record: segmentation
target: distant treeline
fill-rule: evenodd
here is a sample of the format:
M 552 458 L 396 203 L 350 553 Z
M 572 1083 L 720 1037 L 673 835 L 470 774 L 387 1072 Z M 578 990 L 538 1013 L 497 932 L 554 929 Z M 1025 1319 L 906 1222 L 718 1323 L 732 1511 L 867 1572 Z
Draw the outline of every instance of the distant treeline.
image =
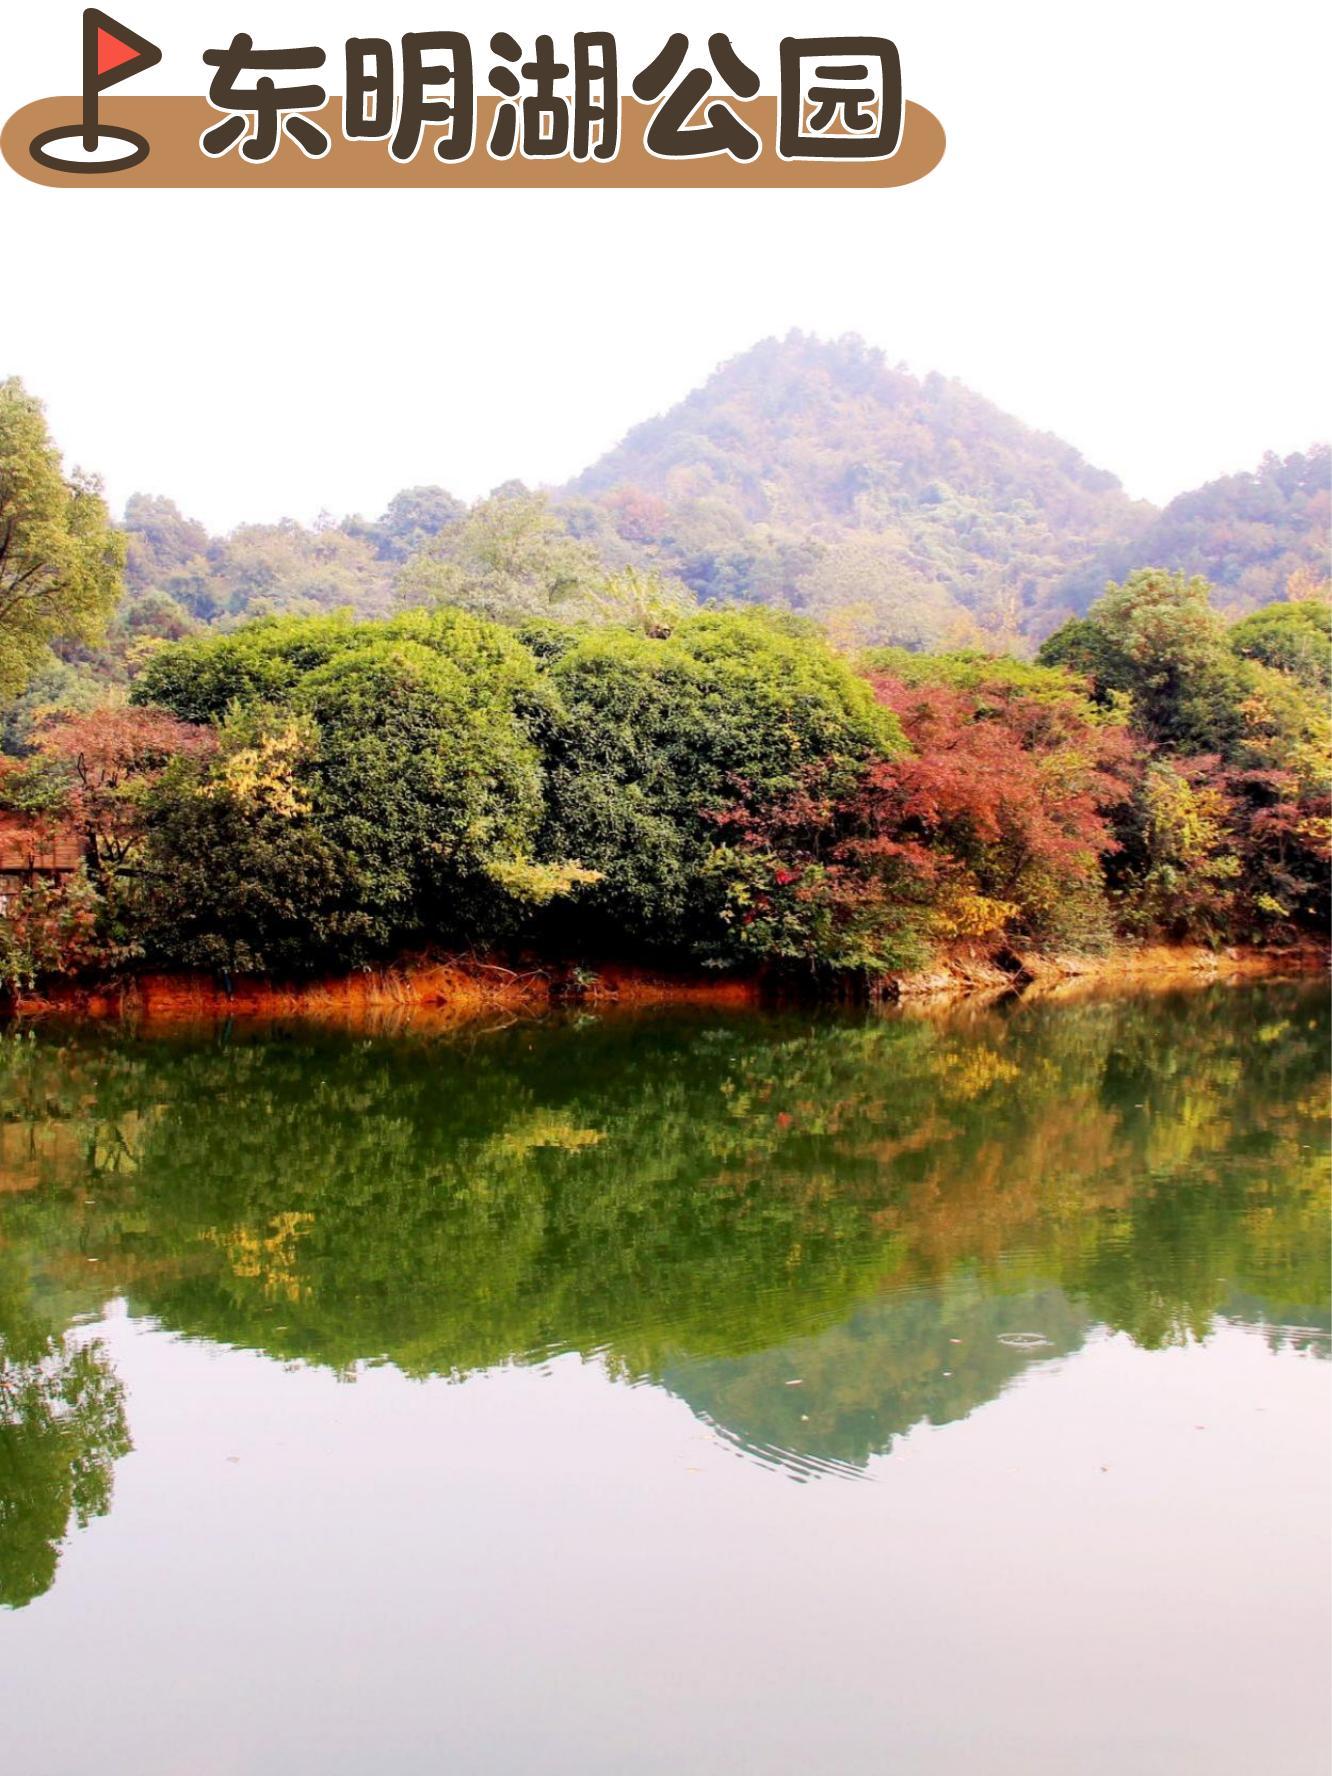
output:
M 313 616 L 346 609 L 362 619 L 444 602 L 505 623 L 603 617 L 628 582 L 651 583 L 676 605 L 764 605 L 814 617 L 841 645 L 1026 652 L 1140 563 L 1207 577 L 1219 609 L 1233 618 L 1269 602 L 1315 596 L 1327 576 L 1332 471 L 1326 446 L 1286 456 L 1181 495 L 1161 511 L 1134 499 L 1062 439 L 1034 431 L 954 380 L 913 376 L 853 338 L 828 343 L 795 333 L 740 354 L 669 412 L 646 422 L 566 487 L 542 493 L 510 480 L 470 506 L 438 485 L 402 489 L 379 516 L 241 524 L 226 534 L 212 534 L 162 494 L 134 493 L 125 506 L 124 594 L 101 640 L 65 639 L 10 720 L 10 745 L 21 739 L 26 711 L 55 703 L 91 706 L 130 680 L 147 646 L 272 615 Z
M 1206 582 L 1156 568 L 1134 571 L 1046 641 L 1035 663 L 973 649 L 932 654 L 854 646 L 805 618 L 755 607 L 701 611 L 667 582 L 631 569 L 581 578 L 571 558 L 567 599 L 513 603 L 514 565 L 475 513 L 460 523 L 468 548 L 421 563 L 414 607 L 374 622 L 344 614 L 263 617 L 226 630 L 144 639 L 121 655 L 123 679 L 69 701 L 41 693 L 50 646 L 91 649 L 118 599 L 125 546 L 93 484 L 64 480 L 37 405 L 11 383 L 0 401 L 0 688 L 9 690 L 9 750 L 0 779 L 5 908 L 0 924 L 0 970 L 9 982 L 152 963 L 268 973 L 349 969 L 424 947 L 523 951 L 575 967 L 618 955 L 691 965 L 772 966 L 821 981 L 861 980 L 924 963 L 941 944 L 1105 947 L 1120 934 L 1263 943 L 1325 928 L 1328 909 L 1329 606 L 1318 597 L 1272 604 L 1231 625 L 1212 608 Z M 539 521 L 527 539 L 544 564 L 571 544 Z

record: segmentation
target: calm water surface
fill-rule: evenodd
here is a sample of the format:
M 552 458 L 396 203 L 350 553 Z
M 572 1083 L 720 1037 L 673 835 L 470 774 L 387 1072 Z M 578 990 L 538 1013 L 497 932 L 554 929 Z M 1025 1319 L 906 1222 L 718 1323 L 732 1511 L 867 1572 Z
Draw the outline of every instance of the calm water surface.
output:
M 1321 987 L 1273 986 L 877 1018 L 610 1016 L 458 1036 L 206 1033 L 186 1039 L 47 1029 L 0 1038 L 0 1766 L 29 1776 L 377 1776 L 841 1772 L 1324 1776 L 1328 1755 L 1328 1015 Z

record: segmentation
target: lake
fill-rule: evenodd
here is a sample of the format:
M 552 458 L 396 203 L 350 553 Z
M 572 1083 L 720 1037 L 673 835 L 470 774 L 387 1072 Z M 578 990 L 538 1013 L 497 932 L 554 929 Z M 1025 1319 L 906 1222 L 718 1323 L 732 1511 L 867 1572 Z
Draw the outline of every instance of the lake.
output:
M 0 1759 L 19 1776 L 367 1776 L 841 1772 L 1324 1776 L 1329 1751 L 1327 994 L 1322 984 L 1274 983 L 1170 993 L 976 1004 L 925 1015 L 603 1013 L 446 1034 L 220 1029 L 180 1036 L 45 1026 L 0 1034 Z

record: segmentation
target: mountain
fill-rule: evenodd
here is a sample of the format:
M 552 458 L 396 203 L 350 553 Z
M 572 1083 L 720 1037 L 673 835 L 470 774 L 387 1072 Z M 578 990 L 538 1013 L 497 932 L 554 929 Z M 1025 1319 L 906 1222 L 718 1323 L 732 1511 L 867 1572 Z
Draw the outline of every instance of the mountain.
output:
M 569 587 L 600 588 L 606 571 L 632 566 L 681 580 L 703 602 L 765 602 L 823 619 L 841 642 L 1029 648 L 1136 566 L 1159 565 L 1204 574 L 1218 587 L 1218 604 L 1236 614 L 1287 596 L 1310 596 L 1327 575 L 1329 454 L 1324 446 L 1221 479 L 1175 499 L 1163 510 L 1129 498 L 1113 475 L 1088 464 L 1068 442 L 1030 428 L 953 379 L 914 376 L 853 336 L 830 342 L 796 333 L 765 341 L 723 365 L 675 408 L 641 424 L 566 487 L 539 494 L 509 482 L 470 510 L 438 486 L 403 490 L 380 518 L 241 526 L 226 537 L 211 537 L 165 498 L 135 494 L 126 510 L 129 597 L 112 639 L 126 659 L 141 640 L 174 635 L 193 624 L 232 624 L 267 611 L 355 610 L 361 617 L 387 614 L 400 600 L 449 595 L 511 622 L 547 608 L 566 617 L 585 612 Z
M 1163 511 L 1129 498 L 1113 475 L 1090 465 L 1063 439 L 1031 429 L 958 382 L 933 373 L 919 379 L 852 336 L 829 343 L 796 333 L 763 342 L 730 361 L 672 410 L 637 427 L 562 492 L 569 523 L 683 579 L 702 599 L 755 599 L 809 611 L 858 639 L 927 646 L 960 642 L 1012 645 L 1039 639 L 1135 566 L 1160 565 L 1205 575 L 1218 587 L 1218 604 L 1236 613 L 1285 597 L 1293 575 L 1297 597 L 1315 590 L 1328 573 L 1329 459 L 1326 446 L 1281 460 L 1269 454 L 1256 471 L 1228 476 L 1175 499 Z
M 1070 444 L 1024 425 L 957 381 L 934 374 L 919 379 L 854 337 L 828 342 L 797 333 L 765 341 L 721 367 L 671 411 L 639 425 L 564 491 L 567 501 L 598 504 L 623 542 L 647 548 L 701 597 L 753 597 L 821 613 L 859 607 L 868 639 L 917 643 L 966 638 L 977 628 L 996 640 L 1045 631 L 1069 612 L 1064 589 L 1088 561 L 1145 533 L 1157 514 L 1151 506 L 1131 500 L 1114 476 L 1088 464 Z
M 1079 611 L 1100 594 L 1107 580 L 1119 580 L 1134 566 L 1151 565 L 1200 574 L 1213 583 L 1217 605 L 1237 615 L 1290 596 L 1308 596 L 1327 577 L 1330 509 L 1332 505 L 1332 456 L 1324 445 L 1283 458 L 1267 453 L 1257 469 L 1220 478 L 1174 498 L 1141 534 L 1109 547 L 1065 583 L 1064 594 Z

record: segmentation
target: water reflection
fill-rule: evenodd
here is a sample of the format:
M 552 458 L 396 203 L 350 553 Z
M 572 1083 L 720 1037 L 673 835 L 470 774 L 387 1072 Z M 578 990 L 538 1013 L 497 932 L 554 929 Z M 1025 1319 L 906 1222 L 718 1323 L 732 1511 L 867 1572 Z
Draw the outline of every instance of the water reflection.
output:
M 24 1281 L 8 1253 L 0 1249 L 0 1605 L 18 1608 L 44 1593 L 54 1580 L 60 1548 L 73 1522 L 81 1526 L 110 1508 L 114 1462 L 130 1448 L 123 1389 L 98 1342 L 62 1338 L 25 1300 Z
M 1151 1350 L 1205 1335 L 1217 1317 L 1258 1328 L 1273 1342 L 1325 1353 L 1327 1336 L 1326 1003 L 1316 988 L 1276 986 L 1062 1005 L 1024 1002 L 930 1018 L 590 1018 L 463 1038 L 235 1035 L 153 1040 L 91 1030 L 11 1033 L 0 1041 L 0 1337 L 5 1365 L 0 1457 L 3 1601 L 20 1604 L 49 1585 L 64 1526 L 106 1508 L 111 1464 L 128 1446 L 122 1401 L 102 1355 L 60 1333 L 116 1297 L 173 1332 L 343 1370 L 388 1361 L 409 1375 L 454 1377 L 569 1350 L 597 1357 L 614 1376 L 667 1388 L 745 1453 L 797 1476 L 858 1471 L 915 1424 L 961 1419 L 1033 1364 L 1063 1358 L 1104 1326 Z

